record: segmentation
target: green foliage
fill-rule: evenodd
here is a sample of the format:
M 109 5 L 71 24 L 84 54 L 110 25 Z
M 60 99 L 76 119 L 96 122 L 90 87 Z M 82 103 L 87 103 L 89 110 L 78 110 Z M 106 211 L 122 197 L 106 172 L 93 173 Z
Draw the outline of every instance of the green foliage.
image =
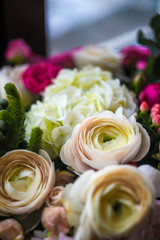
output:
M 152 39 L 147 38 L 141 30 L 139 30 L 138 35 L 138 42 L 141 44 L 145 45 L 151 49 L 152 52 L 155 49 L 160 51 L 160 14 L 156 14 L 150 21 L 150 24 L 149 24 L 152 29 L 153 33 L 154 34 Z
M 16 88 L 14 84 L 10 83 L 9 83 L 4 86 L 9 103 L 9 107 L 6 100 L 1 100 L 0 102 L 3 108 L 0 111 L 0 120 L 4 122 L 5 127 L 3 130 L 3 138 L 0 145 L 0 155 L 2 155 L 9 151 L 20 148 L 19 147 L 19 145 L 23 140 L 25 132 L 25 127 L 24 123 L 25 119 L 25 109 L 22 102 L 20 95 Z
M 159 80 L 160 78 L 160 70 L 159 66 L 160 58 L 160 14 L 157 14 L 151 18 L 149 25 L 152 31 L 153 35 L 151 38 L 146 37 L 144 33 L 140 30 L 139 30 L 137 38 L 138 43 L 139 43 L 146 46 L 150 49 L 151 53 L 151 55 L 147 63 L 147 66 L 143 72 L 143 74 L 145 78 L 147 84 L 155 82 L 160 82 Z
M 18 149 L 18 147 L 21 141 L 23 140 L 25 132 L 25 127 L 24 123 L 25 119 L 25 109 L 21 98 L 19 93 L 16 88 L 14 84 L 10 83 L 6 84 L 5 87 L 4 86 L 6 93 L 9 100 L 9 108 L 8 115 L 7 119 L 5 118 L 9 127 L 9 129 L 7 137 L 7 141 L 8 147 L 10 150 L 14 149 Z
M 43 133 L 41 129 L 38 127 L 36 127 L 32 129 L 31 136 L 28 144 L 27 145 L 27 150 L 28 150 L 38 153 L 40 148 L 42 147 L 42 133 Z

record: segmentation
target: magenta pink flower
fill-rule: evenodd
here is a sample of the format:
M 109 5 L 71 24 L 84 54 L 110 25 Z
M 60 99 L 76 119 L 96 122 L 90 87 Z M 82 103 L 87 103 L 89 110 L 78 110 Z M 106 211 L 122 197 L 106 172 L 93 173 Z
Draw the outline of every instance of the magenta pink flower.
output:
M 29 67 L 25 70 L 22 76 L 22 77 L 24 84 L 28 90 L 29 89 L 32 92 L 37 94 L 42 93 L 46 86 L 47 86 L 51 84 L 53 79 L 55 78 L 61 69 L 61 67 L 59 66 L 52 66 L 51 64 L 43 62 L 36 64 Z
M 122 55 L 123 59 L 122 61 L 122 65 L 125 67 L 129 67 L 133 64 L 139 70 L 141 70 L 145 68 L 147 63 L 147 61 L 150 55 L 150 50 L 147 48 L 143 46 L 131 45 L 126 47 L 125 47 L 120 51 Z
M 30 58 L 31 54 L 32 56 L 32 51 L 30 46 L 22 39 L 17 39 L 10 41 L 8 45 L 7 49 L 5 53 L 5 59 L 9 61 L 11 61 L 17 59 L 22 60 L 22 61 L 26 59 Z
M 146 101 L 150 107 L 151 108 L 154 104 L 159 103 L 160 105 L 160 84 L 158 83 L 155 83 L 147 85 L 141 93 L 140 92 L 139 99 L 141 103 L 144 101 Z
M 57 65 L 62 67 L 63 68 L 72 68 L 76 67 L 73 57 L 74 53 L 79 50 L 83 48 L 82 47 L 78 47 L 76 48 L 66 52 L 61 53 L 51 56 L 46 59 L 46 62 L 48 62 L 52 64 L 53 65 Z

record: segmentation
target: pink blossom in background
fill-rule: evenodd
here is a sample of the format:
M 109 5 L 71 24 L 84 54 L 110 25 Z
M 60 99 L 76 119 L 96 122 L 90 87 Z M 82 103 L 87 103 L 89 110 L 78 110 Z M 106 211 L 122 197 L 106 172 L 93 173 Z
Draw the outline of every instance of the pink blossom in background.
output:
M 144 112 L 150 111 L 149 110 L 149 105 L 144 101 L 143 101 L 140 106 L 140 110 Z
M 45 87 L 51 84 L 53 79 L 55 78 L 61 69 L 61 67 L 59 66 L 52 66 L 51 64 L 44 62 L 40 62 L 42 63 L 38 63 L 27 68 L 24 72 L 22 76 L 22 79 L 26 88 L 32 92 L 36 94 L 39 94 L 44 91 Z
M 134 45 L 130 45 L 130 46 L 125 47 L 121 49 L 122 59 L 122 65 L 125 67 L 130 67 L 130 65 L 134 64 L 137 69 L 140 70 L 144 69 L 146 67 L 147 61 L 150 55 L 150 51 L 147 47 Z
M 147 85 L 141 93 L 140 92 L 139 99 L 142 104 L 143 101 L 147 102 L 150 107 L 150 108 L 155 104 L 157 103 L 160 104 L 160 84 L 158 83 L 155 83 Z
M 151 109 L 150 117 L 153 118 L 155 115 L 160 114 L 160 104 L 154 104 L 152 108 Z
M 77 51 L 81 50 L 82 48 L 83 47 L 78 47 L 76 48 L 66 52 L 61 53 L 54 55 L 51 56 L 46 59 L 46 63 L 47 62 L 53 65 L 57 65 L 62 67 L 63 68 L 72 68 L 76 67 L 73 57 L 74 53 Z
M 8 45 L 7 49 L 5 53 L 5 59 L 9 61 L 10 61 L 18 57 L 22 59 L 27 59 L 32 55 L 32 51 L 30 46 L 22 39 L 16 39 L 11 41 L 10 41 Z
M 158 114 L 154 116 L 152 120 L 152 123 L 156 125 L 158 127 L 160 127 L 160 114 Z
M 49 231 L 51 232 L 54 237 L 58 236 L 59 234 L 60 233 L 67 234 L 70 228 L 70 227 L 67 216 L 67 212 L 65 208 L 60 206 L 55 207 L 53 206 L 49 207 L 46 207 L 43 212 L 42 215 L 42 223 L 45 228 Z
M 20 240 L 24 240 L 23 230 L 22 227 L 19 222 L 18 222 L 14 219 L 9 218 L 11 219 L 6 219 L 0 222 L 0 239 L 7 240 L 11 240 L 15 239 Z

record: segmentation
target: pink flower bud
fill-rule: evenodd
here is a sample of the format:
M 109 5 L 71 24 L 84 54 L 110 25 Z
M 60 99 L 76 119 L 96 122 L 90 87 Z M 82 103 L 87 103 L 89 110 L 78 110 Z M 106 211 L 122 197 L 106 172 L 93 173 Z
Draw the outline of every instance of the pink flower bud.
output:
M 56 172 L 56 185 L 60 185 L 65 186 L 70 183 L 72 183 L 74 180 L 75 176 L 74 174 L 67 171 L 66 170 L 60 171 L 57 169 Z
M 7 49 L 5 53 L 5 56 L 6 60 L 10 61 L 16 58 L 17 57 L 19 57 L 23 59 L 27 59 L 31 56 L 32 52 L 32 51 L 29 45 L 22 39 L 15 39 L 11 41 L 10 41 L 8 45 Z
M 160 114 L 160 111 L 157 109 L 155 109 L 151 111 L 150 116 L 152 119 L 155 115 Z
M 146 112 L 149 110 L 149 104 L 148 106 L 147 102 L 143 101 L 140 106 L 140 110 Z
M 63 186 L 56 186 L 55 188 L 54 186 L 47 198 L 46 201 L 47 206 L 49 206 L 49 207 L 54 205 L 56 206 L 60 206 L 61 204 L 61 198 L 64 188 Z
M 151 109 L 151 111 L 157 109 L 160 111 L 160 104 L 157 103 L 156 105 L 155 103 Z
M 152 120 L 153 124 L 154 124 L 159 127 L 160 127 L 160 114 L 158 114 L 154 116 Z
M 53 206 L 45 208 L 42 214 L 42 222 L 43 226 L 55 236 L 58 236 L 60 232 L 65 234 L 69 231 L 70 227 L 67 217 L 67 213 L 65 208 L 63 207 L 58 206 L 56 207 Z
M 16 220 L 12 219 L 7 219 L 0 222 L 0 238 L 2 238 L 4 240 L 11 240 L 15 239 L 22 240 L 24 239 L 23 232 L 23 230 L 21 226 Z

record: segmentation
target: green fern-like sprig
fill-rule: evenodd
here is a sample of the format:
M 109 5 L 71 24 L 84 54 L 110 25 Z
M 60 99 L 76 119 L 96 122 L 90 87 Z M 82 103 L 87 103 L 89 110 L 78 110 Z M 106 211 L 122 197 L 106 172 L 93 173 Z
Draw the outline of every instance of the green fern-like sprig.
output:
M 28 150 L 38 153 L 42 146 L 42 136 L 43 132 L 39 127 L 35 127 L 34 129 L 33 127 L 31 134 L 30 139 L 27 145 L 27 150 Z
M 8 129 L 6 137 L 7 149 L 10 150 L 17 149 L 19 145 L 23 140 L 25 132 L 25 123 L 24 125 L 26 115 L 25 114 L 25 109 L 20 95 L 17 89 L 14 84 L 10 83 L 7 83 L 4 88 L 6 92 L 7 97 L 9 101 L 8 115 L 6 121 L 8 125 Z

